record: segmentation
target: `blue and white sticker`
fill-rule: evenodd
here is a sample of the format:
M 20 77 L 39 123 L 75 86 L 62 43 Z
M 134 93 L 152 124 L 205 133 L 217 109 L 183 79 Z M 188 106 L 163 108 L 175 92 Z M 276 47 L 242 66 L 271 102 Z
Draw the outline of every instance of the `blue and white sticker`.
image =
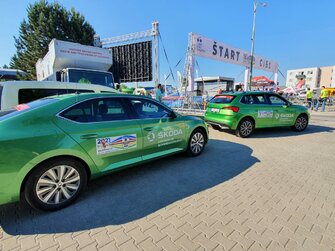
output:
M 105 154 L 129 149 L 136 148 L 137 146 L 137 138 L 136 134 L 133 134 L 129 135 L 123 135 L 114 137 L 110 137 L 100 138 L 96 139 L 96 151 L 97 155 Z
M 261 118 L 272 118 L 273 116 L 273 110 L 265 110 L 261 111 L 258 111 L 258 116 L 256 117 Z

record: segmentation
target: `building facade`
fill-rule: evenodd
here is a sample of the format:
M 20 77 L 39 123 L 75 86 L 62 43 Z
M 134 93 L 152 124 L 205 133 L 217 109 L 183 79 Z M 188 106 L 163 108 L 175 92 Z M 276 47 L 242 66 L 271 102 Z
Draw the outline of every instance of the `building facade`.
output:
M 321 74 L 320 75 L 320 86 L 331 87 L 335 87 L 335 66 L 328 66 L 324 67 L 320 67 Z
M 327 66 L 323 67 L 315 67 L 296 69 L 287 71 L 286 84 L 287 87 L 306 88 L 310 88 L 312 89 L 319 88 L 322 86 L 331 87 L 335 87 L 335 66 Z
M 287 71 L 286 86 L 291 87 L 296 87 L 302 81 L 304 81 L 305 88 L 319 88 L 320 70 L 318 67 L 313 67 L 311 68 L 305 68 L 290 70 Z

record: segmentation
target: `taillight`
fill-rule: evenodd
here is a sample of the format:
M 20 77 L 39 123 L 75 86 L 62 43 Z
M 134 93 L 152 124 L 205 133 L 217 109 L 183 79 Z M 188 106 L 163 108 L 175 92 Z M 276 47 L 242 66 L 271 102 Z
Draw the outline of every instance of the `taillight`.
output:
M 226 109 L 231 110 L 236 113 L 239 111 L 239 107 L 233 106 L 226 106 L 228 107 L 224 107 L 221 109 Z
M 31 108 L 26 104 L 18 104 L 20 105 L 16 105 L 15 108 L 17 111 L 20 111 Z

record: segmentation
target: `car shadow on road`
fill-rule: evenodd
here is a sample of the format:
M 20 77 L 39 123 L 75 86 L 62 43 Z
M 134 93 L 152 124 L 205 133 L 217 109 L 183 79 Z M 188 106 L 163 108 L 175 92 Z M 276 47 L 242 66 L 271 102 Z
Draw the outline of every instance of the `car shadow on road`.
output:
M 297 132 L 290 129 L 290 127 L 282 127 L 268 128 L 256 129 L 252 135 L 251 134 L 250 138 L 268 138 L 291 137 L 301 136 L 301 135 L 318 133 L 325 132 L 334 132 L 335 128 L 324 126 L 312 124 L 311 124 L 302 132 Z M 219 131 L 231 134 L 235 134 L 236 133 L 232 130 L 226 129 L 222 129 Z
M 78 201 L 72 205 L 62 210 L 54 212 L 42 212 L 34 210 L 24 203 L 15 203 L 0 207 L 0 226 L 9 234 L 18 235 L 73 232 L 100 227 L 127 223 L 146 216 L 177 201 L 215 186 L 228 180 L 238 175 L 255 164 L 259 160 L 252 156 L 252 149 L 240 144 L 218 140 L 210 140 L 201 156 L 193 158 L 187 157 L 183 154 L 172 156 L 112 174 L 91 182 L 87 189 Z

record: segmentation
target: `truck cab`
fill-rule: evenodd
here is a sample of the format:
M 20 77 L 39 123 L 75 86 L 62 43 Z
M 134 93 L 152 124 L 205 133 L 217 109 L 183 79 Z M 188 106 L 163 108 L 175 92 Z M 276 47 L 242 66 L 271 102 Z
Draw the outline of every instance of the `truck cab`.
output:
M 77 68 L 66 68 L 59 71 L 57 73 L 56 80 L 59 81 L 64 82 L 68 82 L 86 84 L 96 84 L 105 86 L 115 88 L 114 83 L 113 76 L 111 72 L 87 69 Z

